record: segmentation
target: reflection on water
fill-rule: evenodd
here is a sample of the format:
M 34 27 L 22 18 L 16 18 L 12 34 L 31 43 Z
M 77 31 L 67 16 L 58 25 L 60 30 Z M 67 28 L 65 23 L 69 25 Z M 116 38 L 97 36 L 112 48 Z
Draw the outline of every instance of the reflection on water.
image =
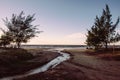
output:
M 62 55 L 60 56 L 59 56 L 56 58 L 52 60 L 46 64 L 41 67 L 40 67 L 36 69 L 34 69 L 22 75 L 20 75 L 9 77 L 4 78 L 0 79 L 1 80 L 12 80 L 16 78 L 20 78 L 31 75 L 38 73 L 43 72 L 49 69 L 49 68 L 53 68 L 62 62 L 69 59 L 70 57 L 70 55 L 66 53 L 62 52 L 61 51 L 57 49 L 58 50 L 52 49 L 49 50 L 52 51 L 56 51 L 60 53 Z M 62 50 L 62 49 L 61 48 L 61 50 Z
M 53 68 L 62 62 L 69 59 L 70 57 L 70 55 L 66 53 L 60 52 L 59 53 L 63 56 L 59 56 L 48 63 L 40 68 L 32 70 L 33 71 L 28 72 L 28 75 L 37 74 L 35 73 L 43 72 L 49 69 L 50 67 Z

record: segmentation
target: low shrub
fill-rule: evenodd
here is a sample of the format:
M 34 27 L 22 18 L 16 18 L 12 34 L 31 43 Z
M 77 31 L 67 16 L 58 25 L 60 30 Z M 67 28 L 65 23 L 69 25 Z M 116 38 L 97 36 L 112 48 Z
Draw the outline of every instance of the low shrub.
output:
M 32 54 L 27 52 L 28 51 L 24 49 L 20 49 L 12 48 L 14 49 L 10 48 L 12 49 L 1 49 L 4 50 L 0 52 L 0 64 L 10 64 L 17 63 L 23 61 L 28 60 L 33 58 L 33 55 Z

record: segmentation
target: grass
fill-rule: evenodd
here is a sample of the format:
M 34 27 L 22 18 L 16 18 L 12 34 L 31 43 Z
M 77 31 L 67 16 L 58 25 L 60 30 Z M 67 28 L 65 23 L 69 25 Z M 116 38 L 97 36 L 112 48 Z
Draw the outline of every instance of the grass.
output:
M 28 60 L 33 58 L 32 54 L 28 53 L 27 50 L 21 49 L 2 49 L 2 51 L 0 53 L 0 64 L 8 64 L 15 63 L 18 62 L 16 63 L 23 61 Z
M 43 65 L 50 61 L 56 57 L 59 56 L 59 53 L 47 51 L 43 51 L 43 49 L 24 49 L 8 48 L 0 48 L 0 78 L 8 76 L 10 76 L 22 74 L 30 70 L 34 69 Z
M 30 53 L 26 52 L 28 51 L 23 49 L 19 49 L 5 48 L 1 48 L 0 51 L 0 77 L 7 76 L 15 74 L 21 73 L 25 71 L 24 69 L 26 66 L 26 68 L 30 65 L 32 64 L 30 63 L 24 62 L 31 59 L 35 57 Z

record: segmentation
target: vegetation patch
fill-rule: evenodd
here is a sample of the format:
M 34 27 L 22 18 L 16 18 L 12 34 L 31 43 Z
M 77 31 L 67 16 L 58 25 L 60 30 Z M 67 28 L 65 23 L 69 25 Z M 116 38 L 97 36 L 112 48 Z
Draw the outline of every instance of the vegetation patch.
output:
M 5 75 L 10 75 L 14 73 L 14 75 L 16 71 L 16 74 L 22 71 L 21 70 L 20 68 L 26 67 L 25 66 L 25 65 L 29 66 L 31 64 L 27 62 L 24 62 L 28 60 L 35 58 L 34 57 L 31 53 L 26 52 L 28 51 L 23 49 L 19 49 L 15 48 L 17 49 L 9 48 L 1 48 L 0 51 L 0 77 L 4 76 Z

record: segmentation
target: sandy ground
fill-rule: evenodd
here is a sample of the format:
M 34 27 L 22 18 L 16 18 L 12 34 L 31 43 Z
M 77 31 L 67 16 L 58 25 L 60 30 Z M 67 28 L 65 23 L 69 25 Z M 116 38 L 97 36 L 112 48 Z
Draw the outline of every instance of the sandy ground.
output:
M 96 56 L 91 56 L 84 53 L 84 50 L 67 50 L 72 56 L 72 58 L 68 61 L 62 63 L 55 68 L 53 69 L 51 69 L 45 72 L 37 74 L 23 78 L 19 79 L 14 79 L 17 80 L 120 80 L 120 61 L 110 60 L 111 61 L 107 60 L 101 59 Z
M 72 61 L 71 59 L 71 63 L 76 64 L 86 76 L 88 78 L 91 80 L 120 80 L 120 73 L 119 75 L 120 71 L 120 61 L 113 61 L 115 60 L 111 61 L 100 59 L 98 57 L 94 56 L 90 56 L 80 53 L 82 54 L 78 53 L 74 53 L 73 56 L 74 57 Z
M 17 60 L 19 60 L 19 62 L 16 62 L 16 57 L 16 55 L 14 60 L 13 56 L 10 54 L 12 53 L 9 53 L 5 55 L 0 54 L 0 62 L 1 60 L 0 67 L 0 78 L 10 76 L 21 74 L 23 74 L 28 71 L 35 68 L 42 66 L 50 61 L 55 58 L 59 56 L 60 54 L 56 52 L 46 51 L 43 50 L 45 49 L 30 49 L 28 50 L 33 56 L 33 58 L 31 59 L 26 60 L 22 61 L 21 62 L 18 58 Z M 3 56 L 6 58 L 1 57 Z M 10 61 L 11 59 L 12 58 L 12 61 Z M 13 60 L 14 62 L 14 63 L 12 62 Z M 17 54 L 16 52 L 15 54 Z M 22 55 L 24 55 L 23 53 Z M 9 65 L 8 63 L 9 61 Z M 4 63 L 5 62 L 7 63 Z

